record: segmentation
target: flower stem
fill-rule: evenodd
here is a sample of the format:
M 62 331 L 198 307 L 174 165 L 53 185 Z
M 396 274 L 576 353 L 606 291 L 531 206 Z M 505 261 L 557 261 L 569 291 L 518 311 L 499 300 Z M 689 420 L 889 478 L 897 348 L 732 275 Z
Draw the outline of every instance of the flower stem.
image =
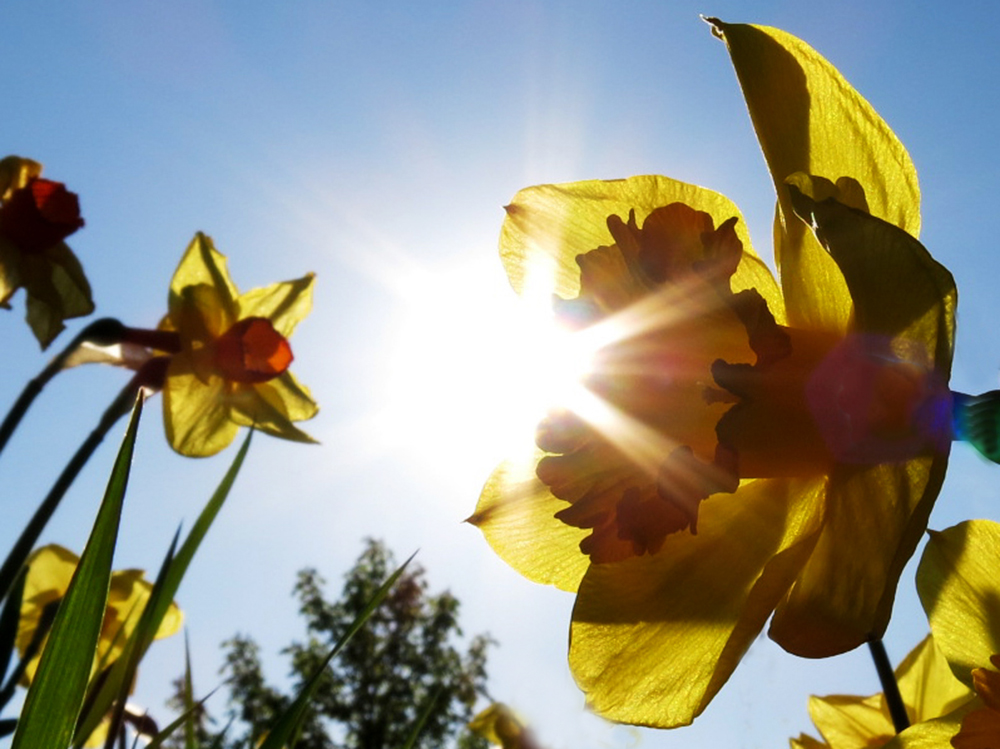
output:
M 869 649 L 883 689 L 883 693 L 897 734 L 902 732 L 910 725 L 905 706 L 902 699 L 895 676 L 881 638 L 873 638 L 868 640 Z
M 82 330 L 61 353 L 56 356 L 36 377 L 29 381 L 0 426 L 0 452 L 1 452 L 33 401 L 53 377 L 61 371 L 68 357 L 83 343 L 88 341 L 99 342 L 119 339 L 122 326 L 120 322 L 111 318 L 103 318 L 91 323 Z
M 139 391 L 146 383 L 149 375 L 141 369 L 121 391 L 102 416 L 97 426 L 86 439 L 63 470 L 45 498 L 39 506 L 0 568 L 0 599 L 6 597 L 20 570 L 48 521 L 57 508 L 66 492 L 113 425 L 123 416 L 129 412 Z

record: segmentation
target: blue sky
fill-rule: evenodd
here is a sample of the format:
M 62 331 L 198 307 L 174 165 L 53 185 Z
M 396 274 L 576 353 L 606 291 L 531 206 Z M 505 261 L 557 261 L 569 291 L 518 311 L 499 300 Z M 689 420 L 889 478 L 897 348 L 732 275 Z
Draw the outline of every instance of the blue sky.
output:
M 778 746 L 808 727 L 806 694 L 878 691 L 865 652 L 819 662 L 796 660 L 765 639 L 756 643 L 732 680 L 693 727 L 665 733 L 612 727 L 586 714 L 565 662 L 571 596 L 527 582 L 497 559 L 476 530 L 462 523 L 506 443 L 504 383 L 528 366 L 518 359 L 519 309 L 495 254 L 503 207 L 518 189 L 532 184 L 659 173 L 715 189 L 739 203 L 758 251 L 768 256 L 774 196 L 726 51 L 697 15 L 778 26 L 806 40 L 834 63 L 895 129 L 916 162 L 923 193 L 923 242 L 956 276 L 960 297 L 954 388 L 977 393 L 996 387 L 999 356 L 995 196 L 1000 193 L 995 96 L 1000 84 L 1000 53 L 985 34 L 1000 24 L 1000 8 L 988 3 L 868 2 L 544 2 L 123 2 L 4 4 L 4 152 L 33 157 L 80 195 L 87 227 L 70 240 L 92 281 L 99 312 L 136 326 L 154 326 L 164 312 L 168 279 L 196 229 L 213 236 L 241 290 L 317 272 L 315 310 L 295 333 L 293 369 L 323 407 L 308 428 L 323 444 L 313 448 L 257 438 L 236 490 L 181 589 L 199 690 L 219 684 L 220 642 L 238 632 L 252 635 L 271 656 L 300 632 L 290 591 L 296 569 L 315 565 L 336 589 L 366 536 L 383 537 L 401 558 L 417 549 L 434 589 L 450 588 L 462 602 L 466 633 L 489 631 L 501 644 L 490 656 L 490 690 L 524 714 L 550 749 L 601 747 Z M 0 544 L 11 538 L 126 378 L 121 371 L 94 367 L 65 373 L 45 392 L 0 463 L 6 516 Z M 193 462 L 167 448 L 155 399 L 143 423 L 116 567 L 156 567 L 178 523 L 190 524 L 234 454 Z M 959 445 L 931 524 L 940 528 L 969 517 L 997 517 L 997 472 Z M 85 540 L 116 445 L 104 445 L 66 500 L 46 538 L 79 549 Z M 46 361 L 22 323 L 23 298 L 1 320 L 8 353 L 0 362 L 0 403 L 9 402 Z M 156 645 L 142 670 L 136 699 L 162 717 L 170 681 L 182 672 L 183 644 L 177 639 Z M 923 636 L 926 625 L 912 591 L 912 569 L 904 575 L 887 645 L 895 661 Z M 271 674 L 282 679 L 285 664 L 274 659 Z

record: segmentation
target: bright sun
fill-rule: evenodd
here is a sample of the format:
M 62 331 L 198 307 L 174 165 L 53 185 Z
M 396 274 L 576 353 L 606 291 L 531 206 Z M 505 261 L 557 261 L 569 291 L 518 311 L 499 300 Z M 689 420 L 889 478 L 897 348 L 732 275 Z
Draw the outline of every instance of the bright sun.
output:
M 521 298 L 511 290 L 495 257 L 491 259 L 426 275 L 406 286 L 414 291 L 404 299 L 387 372 L 387 402 L 380 423 L 420 461 L 435 461 L 446 455 L 448 462 L 492 463 L 532 451 L 535 426 L 546 411 L 556 406 L 573 406 L 585 393 L 581 381 L 590 360 L 580 337 L 556 326 L 551 313 L 551 275 L 541 270 L 530 279 Z

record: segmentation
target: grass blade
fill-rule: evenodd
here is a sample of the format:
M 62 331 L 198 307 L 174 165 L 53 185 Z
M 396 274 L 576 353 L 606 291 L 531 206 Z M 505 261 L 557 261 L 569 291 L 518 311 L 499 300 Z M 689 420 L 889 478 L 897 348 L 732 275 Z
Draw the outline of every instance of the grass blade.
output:
M 352 624 L 348 630 L 339 640 L 310 679 L 302 688 L 296 698 L 271 729 L 259 749 L 291 749 L 293 738 L 297 733 L 309 702 L 318 685 L 323 672 L 327 666 L 339 652 L 364 625 L 375 609 L 379 606 L 415 555 L 415 552 L 386 580 Z
M 115 462 L 104 497 L 91 534 L 65 596 L 60 605 L 33 681 L 28 691 L 13 739 L 12 749 L 64 749 L 71 743 L 78 715 L 84 699 L 104 616 L 121 513 L 142 406 L 141 395 L 136 401 L 131 421 Z

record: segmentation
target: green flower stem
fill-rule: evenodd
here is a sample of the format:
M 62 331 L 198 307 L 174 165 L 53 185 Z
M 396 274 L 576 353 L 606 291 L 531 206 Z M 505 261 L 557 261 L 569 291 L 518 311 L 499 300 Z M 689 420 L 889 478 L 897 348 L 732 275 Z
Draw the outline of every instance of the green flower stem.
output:
M 883 692 L 897 735 L 910 726 L 908 715 L 897 684 L 893 670 L 881 638 L 873 638 L 868 640 L 869 649 L 883 689 Z
M 112 427 L 121 417 L 129 413 L 140 390 L 143 386 L 161 388 L 169 359 L 165 357 L 156 357 L 145 363 L 103 414 L 97 426 L 80 447 L 66 466 L 22 533 L 0 569 L 0 599 L 6 597 L 19 571 L 45 526 L 74 480 Z
M 54 358 L 39 374 L 28 383 L 0 426 L 0 453 L 35 398 L 55 375 L 62 370 L 68 357 L 86 341 L 101 344 L 119 343 L 124 326 L 117 320 L 110 318 L 103 318 L 91 323 L 80 332 L 61 353 Z

